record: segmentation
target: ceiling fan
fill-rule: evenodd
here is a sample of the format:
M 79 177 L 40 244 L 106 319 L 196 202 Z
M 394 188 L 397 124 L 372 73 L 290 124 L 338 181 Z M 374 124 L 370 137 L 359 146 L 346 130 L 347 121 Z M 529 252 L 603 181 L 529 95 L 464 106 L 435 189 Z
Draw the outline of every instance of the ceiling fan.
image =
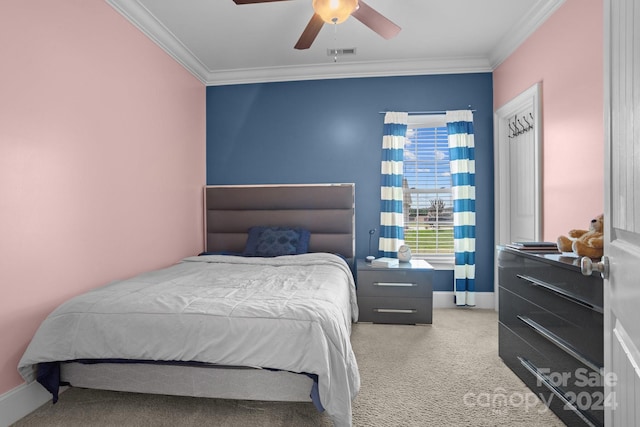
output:
M 313 0 L 312 4 L 314 10 L 314 14 L 301 35 L 294 48 L 299 50 L 308 49 L 313 43 L 324 23 L 338 24 L 352 16 L 361 22 L 384 38 L 389 39 L 395 36 L 400 32 L 401 28 L 391 21 L 369 6 L 361 0 Z M 233 0 L 238 5 L 275 2 L 276 1 L 289 1 L 287 0 Z

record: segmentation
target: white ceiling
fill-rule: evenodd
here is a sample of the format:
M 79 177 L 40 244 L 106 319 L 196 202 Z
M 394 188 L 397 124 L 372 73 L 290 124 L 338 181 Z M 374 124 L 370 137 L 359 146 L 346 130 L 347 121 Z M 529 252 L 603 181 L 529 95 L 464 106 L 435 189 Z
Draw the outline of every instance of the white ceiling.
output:
M 399 36 L 386 41 L 353 17 L 336 26 L 325 24 L 310 49 L 296 51 L 293 47 L 313 14 L 312 0 L 291 0 L 259 4 L 237 5 L 231 0 L 106 0 L 111 5 L 197 77 L 206 85 L 373 76 L 436 74 L 492 71 L 562 4 L 565 0 L 366 0 L 367 4 L 401 27 Z M 327 49 L 356 48 L 356 55 L 337 57 L 337 63 Z

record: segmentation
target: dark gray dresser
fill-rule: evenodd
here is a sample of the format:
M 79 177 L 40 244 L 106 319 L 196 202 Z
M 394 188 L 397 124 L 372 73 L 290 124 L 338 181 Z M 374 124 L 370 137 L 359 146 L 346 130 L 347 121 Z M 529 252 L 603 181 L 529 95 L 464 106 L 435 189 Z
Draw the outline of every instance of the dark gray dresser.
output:
M 557 254 L 536 254 L 500 247 L 498 251 L 499 309 L 499 356 L 527 385 L 538 396 L 569 426 L 603 426 L 605 398 L 603 385 L 603 281 L 598 272 L 586 277 L 580 273 L 579 258 Z
M 433 267 L 424 260 L 413 260 L 409 263 L 401 263 L 397 266 L 391 267 L 374 267 L 369 263 L 358 259 L 357 266 L 357 296 L 359 308 L 359 321 L 367 322 L 403 324 L 432 323 L 433 292 L 432 283 Z

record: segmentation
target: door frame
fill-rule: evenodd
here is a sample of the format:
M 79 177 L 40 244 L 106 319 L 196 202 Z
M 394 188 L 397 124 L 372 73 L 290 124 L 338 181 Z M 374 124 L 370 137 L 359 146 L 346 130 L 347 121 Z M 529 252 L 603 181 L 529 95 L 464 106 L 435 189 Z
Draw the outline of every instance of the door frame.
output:
M 495 245 L 509 244 L 510 228 L 510 183 L 509 179 L 510 169 L 509 135 L 510 131 L 508 126 L 509 118 L 525 108 L 531 108 L 534 115 L 533 131 L 534 147 L 534 200 L 534 232 L 535 240 L 542 240 L 542 128 L 541 99 L 542 83 L 538 82 L 508 102 L 494 112 L 494 201 L 495 215 L 494 219 Z M 495 308 L 497 312 L 499 305 L 497 256 L 494 256 L 494 288 Z

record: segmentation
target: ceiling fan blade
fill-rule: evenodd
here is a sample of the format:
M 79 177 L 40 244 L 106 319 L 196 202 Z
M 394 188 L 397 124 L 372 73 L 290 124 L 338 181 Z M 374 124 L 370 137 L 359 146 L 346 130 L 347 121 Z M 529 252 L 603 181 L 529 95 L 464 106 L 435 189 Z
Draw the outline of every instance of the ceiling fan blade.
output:
M 314 13 L 314 14 L 304 30 L 294 48 L 301 50 L 310 48 L 322 27 L 324 23 L 322 19 L 318 14 Z
M 385 39 L 389 39 L 395 37 L 400 32 L 401 28 L 397 25 L 366 4 L 362 0 L 358 0 L 358 8 L 350 15 L 352 16 L 377 33 Z
M 238 5 L 251 4 L 264 3 L 280 1 L 289 1 L 287 0 L 232 0 Z

